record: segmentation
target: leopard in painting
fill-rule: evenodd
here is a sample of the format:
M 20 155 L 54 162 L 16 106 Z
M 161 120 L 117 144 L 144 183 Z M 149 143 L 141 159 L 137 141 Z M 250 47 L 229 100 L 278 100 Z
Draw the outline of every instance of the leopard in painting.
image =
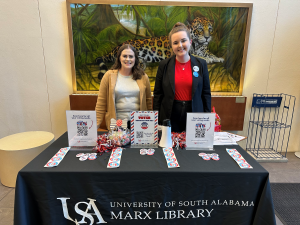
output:
M 190 29 L 191 37 L 193 41 L 190 51 L 190 53 L 198 57 L 205 59 L 207 63 L 224 62 L 224 59 L 216 56 L 210 52 L 209 51 L 208 46 L 211 40 L 212 40 L 213 28 L 213 22 L 208 20 L 206 17 L 198 17 L 193 20 L 191 24 L 188 24 L 188 28 Z
M 96 59 L 96 63 L 100 66 L 100 71 L 97 78 L 101 79 L 107 70 L 105 63 L 112 62 L 116 61 L 116 56 L 119 49 L 123 44 L 130 44 L 137 50 L 140 63 L 145 68 L 147 63 L 152 63 L 159 62 L 171 56 L 171 49 L 169 45 L 169 40 L 168 36 L 163 36 L 159 37 L 154 37 L 143 39 L 129 40 L 125 42 L 113 49 L 113 51 L 106 55 Z M 207 63 L 223 62 L 225 60 L 223 58 L 219 58 L 213 54 L 209 52 L 208 47 L 209 42 L 212 40 L 213 27 L 212 23 L 207 18 L 203 17 L 197 17 L 189 24 L 186 26 L 190 29 L 191 37 L 193 43 L 190 50 L 190 53 L 199 58 L 205 59 Z

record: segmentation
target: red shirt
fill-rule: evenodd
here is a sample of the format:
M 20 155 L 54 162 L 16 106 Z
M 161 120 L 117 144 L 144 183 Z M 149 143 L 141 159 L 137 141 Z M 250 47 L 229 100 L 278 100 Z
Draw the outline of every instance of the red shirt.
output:
M 186 101 L 191 101 L 192 99 L 192 77 L 191 60 L 185 63 L 180 63 L 179 61 L 175 60 L 175 99 L 174 97 L 175 100 Z

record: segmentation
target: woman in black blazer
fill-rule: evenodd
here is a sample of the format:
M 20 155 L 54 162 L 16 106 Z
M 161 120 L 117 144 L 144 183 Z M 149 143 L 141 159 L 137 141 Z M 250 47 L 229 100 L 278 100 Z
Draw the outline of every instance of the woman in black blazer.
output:
M 209 76 L 206 61 L 195 57 L 189 54 L 189 50 L 192 42 L 188 28 L 182 23 L 177 22 L 174 26 L 169 35 L 169 43 L 172 48 L 174 54 L 171 57 L 160 62 L 157 73 L 154 91 L 153 110 L 159 111 L 159 124 L 162 124 L 164 119 L 170 119 L 173 132 L 183 132 L 186 128 L 186 112 L 211 112 L 211 96 Z

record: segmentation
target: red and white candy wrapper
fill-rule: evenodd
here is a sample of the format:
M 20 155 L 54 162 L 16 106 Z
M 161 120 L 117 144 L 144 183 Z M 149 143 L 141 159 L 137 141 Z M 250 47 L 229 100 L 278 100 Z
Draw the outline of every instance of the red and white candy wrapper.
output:
M 47 163 L 44 167 L 53 167 L 58 166 L 58 165 L 63 159 L 68 152 L 70 148 L 71 147 L 67 147 L 65 148 L 61 148 Z
M 173 150 L 173 148 L 163 148 L 163 152 L 165 156 L 167 162 L 168 168 L 175 168 L 180 167 L 178 163 L 177 159 Z
M 109 160 L 108 163 L 107 168 L 118 168 L 120 165 L 121 158 L 123 149 L 119 147 L 120 148 L 113 149 Z
M 186 147 L 186 134 L 185 132 L 179 133 L 173 132 L 171 133 L 172 137 L 172 142 L 173 148 L 176 148 L 178 150 L 180 148 L 182 149 Z
M 235 149 L 226 149 L 226 150 L 231 157 L 235 160 L 241 169 L 253 169 L 253 167 L 248 163 L 247 162 L 239 152 Z

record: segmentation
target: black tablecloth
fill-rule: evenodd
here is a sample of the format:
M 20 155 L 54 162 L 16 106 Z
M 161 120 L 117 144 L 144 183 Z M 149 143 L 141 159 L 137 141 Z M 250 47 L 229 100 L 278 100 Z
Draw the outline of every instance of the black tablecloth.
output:
M 120 168 L 110 169 L 106 168 L 111 153 L 106 153 L 92 161 L 80 161 L 74 156 L 81 151 L 69 151 L 58 167 L 48 168 L 43 167 L 48 161 L 60 148 L 68 146 L 67 132 L 65 133 L 19 172 L 16 185 L 14 225 L 36 225 L 47 224 L 51 225 L 78 224 L 95 224 L 99 223 L 116 224 L 185 224 L 213 224 L 217 225 L 276 224 L 270 186 L 267 171 L 261 166 L 239 146 L 214 146 L 214 152 L 220 155 L 220 161 L 206 161 L 198 156 L 199 151 L 174 150 L 180 167 L 169 169 L 161 149 L 157 148 L 153 156 L 139 155 L 139 149 L 126 148 L 122 154 Z M 225 150 L 227 148 L 236 148 L 254 169 L 241 169 Z

